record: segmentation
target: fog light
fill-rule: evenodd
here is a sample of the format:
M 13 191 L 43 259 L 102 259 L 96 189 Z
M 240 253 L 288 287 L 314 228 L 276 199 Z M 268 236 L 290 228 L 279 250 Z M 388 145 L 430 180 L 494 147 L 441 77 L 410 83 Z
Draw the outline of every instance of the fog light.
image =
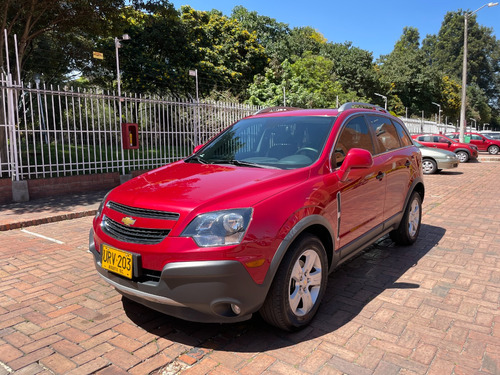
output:
M 239 315 L 241 313 L 241 309 L 238 305 L 232 304 L 230 305 L 233 312 L 237 315 Z

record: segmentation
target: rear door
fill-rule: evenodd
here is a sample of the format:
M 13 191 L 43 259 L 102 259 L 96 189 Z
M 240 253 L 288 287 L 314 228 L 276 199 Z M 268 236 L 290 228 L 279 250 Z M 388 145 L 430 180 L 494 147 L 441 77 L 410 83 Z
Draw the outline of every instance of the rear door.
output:
M 471 144 L 475 145 L 478 149 L 480 151 L 486 151 L 489 145 L 489 141 L 488 143 L 481 135 L 477 134 L 470 134 L 470 144 Z
M 386 191 L 383 216 L 384 221 L 388 220 L 404 210 L 404 204 L 408 193 L 409 185 L 416 168 L 421 168 L 417 162 L 418 152 L 411 141 L 410 137 L 401 125 L 387 117 L 379 115 L 367 115 L 369 124 L 376 136 L 375 146 L 378 154 L 376 158 L 379 160 L 381 171 L 386 182 Z

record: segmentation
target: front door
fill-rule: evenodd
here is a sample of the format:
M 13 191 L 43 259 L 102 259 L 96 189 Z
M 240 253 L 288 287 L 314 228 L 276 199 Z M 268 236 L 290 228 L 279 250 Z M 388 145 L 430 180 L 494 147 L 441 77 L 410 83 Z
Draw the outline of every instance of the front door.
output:
M 370 168 L 364 169 L 353 169 L 349 172 L 347 180 L 339 183 L 339 193 L 337 197 L 339 219 L 337 228 L 338 234 L 339 248 L 347 245 L 383 222 L 383 214 L 386 186 L 386 180 L 383 175 L 382 158 L 374 156 L 374 165 Z M 337 167 L 341 166 L 346 155 L 351 148 L 359 148 L 368 150 L 374 155 L 375 151 L 371 134 L 368 126 L 363 115 L 349 119 L 342 130 L 335 146 L 334 157 Z M 343 252 L 342 256 L 348 255 Z

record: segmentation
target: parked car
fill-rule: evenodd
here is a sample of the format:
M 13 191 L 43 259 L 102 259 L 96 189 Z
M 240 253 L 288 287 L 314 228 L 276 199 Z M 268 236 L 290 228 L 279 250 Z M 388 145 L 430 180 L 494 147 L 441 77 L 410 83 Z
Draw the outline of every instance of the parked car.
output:
M 96 268 L 101 277 L 127 298 L 164 313 L 187 320 L 203 322 L 234 322 L 248 319 L 258 311 L 267 322 L 285 330 L 297 330 L 308 324 L 316 313 L 326 288 L 329 273 L 387 233 L 399 245 L 411 245 L 416 241 L 420 231 L 424 190 L 421 156 L 403 123 L 380 107 L 358 103 L 346 103 L 338 109 L 299 110 L 268 110 L 240 120 L 204 145 L 197 147 L 191 156 L 139 176 L 117 187 L 107 194 L 95 216 L 89 238 Z
M 464 132 L 465 136 L 470 137 L 470 144 L 476 146 L 479 151 L 488 151 L 490 154 L 495 155 L 499 153 L 500 149 L 500 140 L 491 139 L 482 134 L 474 132 Z M 455 132 L 446 135 L 455 140 L 459 139 L 459 132 Z
M 414 139 L 414 144 L 420 149 L 422 156 L 422 165 L 424 174 L 433 174 L 442 170 L 443 169 L 450 169 L 457 168 L 459 163 L 458 156 L 453 152 L 424 146 L 415 140 Z
M 471 159 L 476 159 L 478 156 L 478 151 L 476 146 L 470 144 L 462 143 L 456 141 L 446 136 L 439 134 L 419 134 L 417 135 L 412 135 L 412 138 L 416 140 L 423 145 L 427 147 L 432 147 L 441 149 L 449 151 L 456 153 L 458 158 L 462 163 L 467 162 Z

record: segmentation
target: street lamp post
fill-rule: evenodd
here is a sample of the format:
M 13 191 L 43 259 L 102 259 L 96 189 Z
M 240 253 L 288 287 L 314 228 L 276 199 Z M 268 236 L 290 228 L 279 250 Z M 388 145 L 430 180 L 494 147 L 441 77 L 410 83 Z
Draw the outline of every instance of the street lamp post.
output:
M 121 85 L 120 75 L 119 54 L 119 49 L 121 46 L 121 41 L 130 40 L 130 36 L 127 34 L 123 34 L 121 39 L 114 37 L 115 49 L 116 60 L 117 78 L 118 104 L 119 120 L 119 128 L 121 127 L 122 117 L 122 110 Z M 122 175 L 125 175 L 125 169 L 124 150 L 123 137 L 120 136 L 121 143 L 122 161 Z
M 462 94 L 461 101 L 460 122 L 460 126 L 459 141 L 464 143 L 464 138 L 466 123 L 466 96 L 467 74 L 467 45 L 468 23 L 468 18 L 486 6 L 491 7 L 498 5 L 498 2 L 490 2 L 485 4 L 479 8 L 472 12 L 464 12 L 464 41 L 463 56 L 462 79 Z
M 474 127 L 476 131 L 477 129 L 477 123 L 475 119 L 471 118 L 469 119 L 472 121 L 474 121 Z M 472 132 L 472 129 L 471 130 Z
M 373 93 L 376 95 L 383 98 L 385 102 L 385 110 L 387 110 L 387 96 L 382 95 L 382 94 L 377 93 Z
M 199 135 L 200 125 L 199 104 L 199 100 L 198 79 L 198 73 L 197 69 L 193 70 L 189 70 L 189 75 L 195 77 L 196 93 L 196 98 L 197 120 L 195 123 L 195 138 L 196 146 L 200 144 L 200 139 Z
M 441 105 L 437 103 L 433 102 L 431 103 L 435 105 L 438 107 L 438 127 L 441 122 L 441 118 L 440 116 L 442 111 L 441 109 Z

